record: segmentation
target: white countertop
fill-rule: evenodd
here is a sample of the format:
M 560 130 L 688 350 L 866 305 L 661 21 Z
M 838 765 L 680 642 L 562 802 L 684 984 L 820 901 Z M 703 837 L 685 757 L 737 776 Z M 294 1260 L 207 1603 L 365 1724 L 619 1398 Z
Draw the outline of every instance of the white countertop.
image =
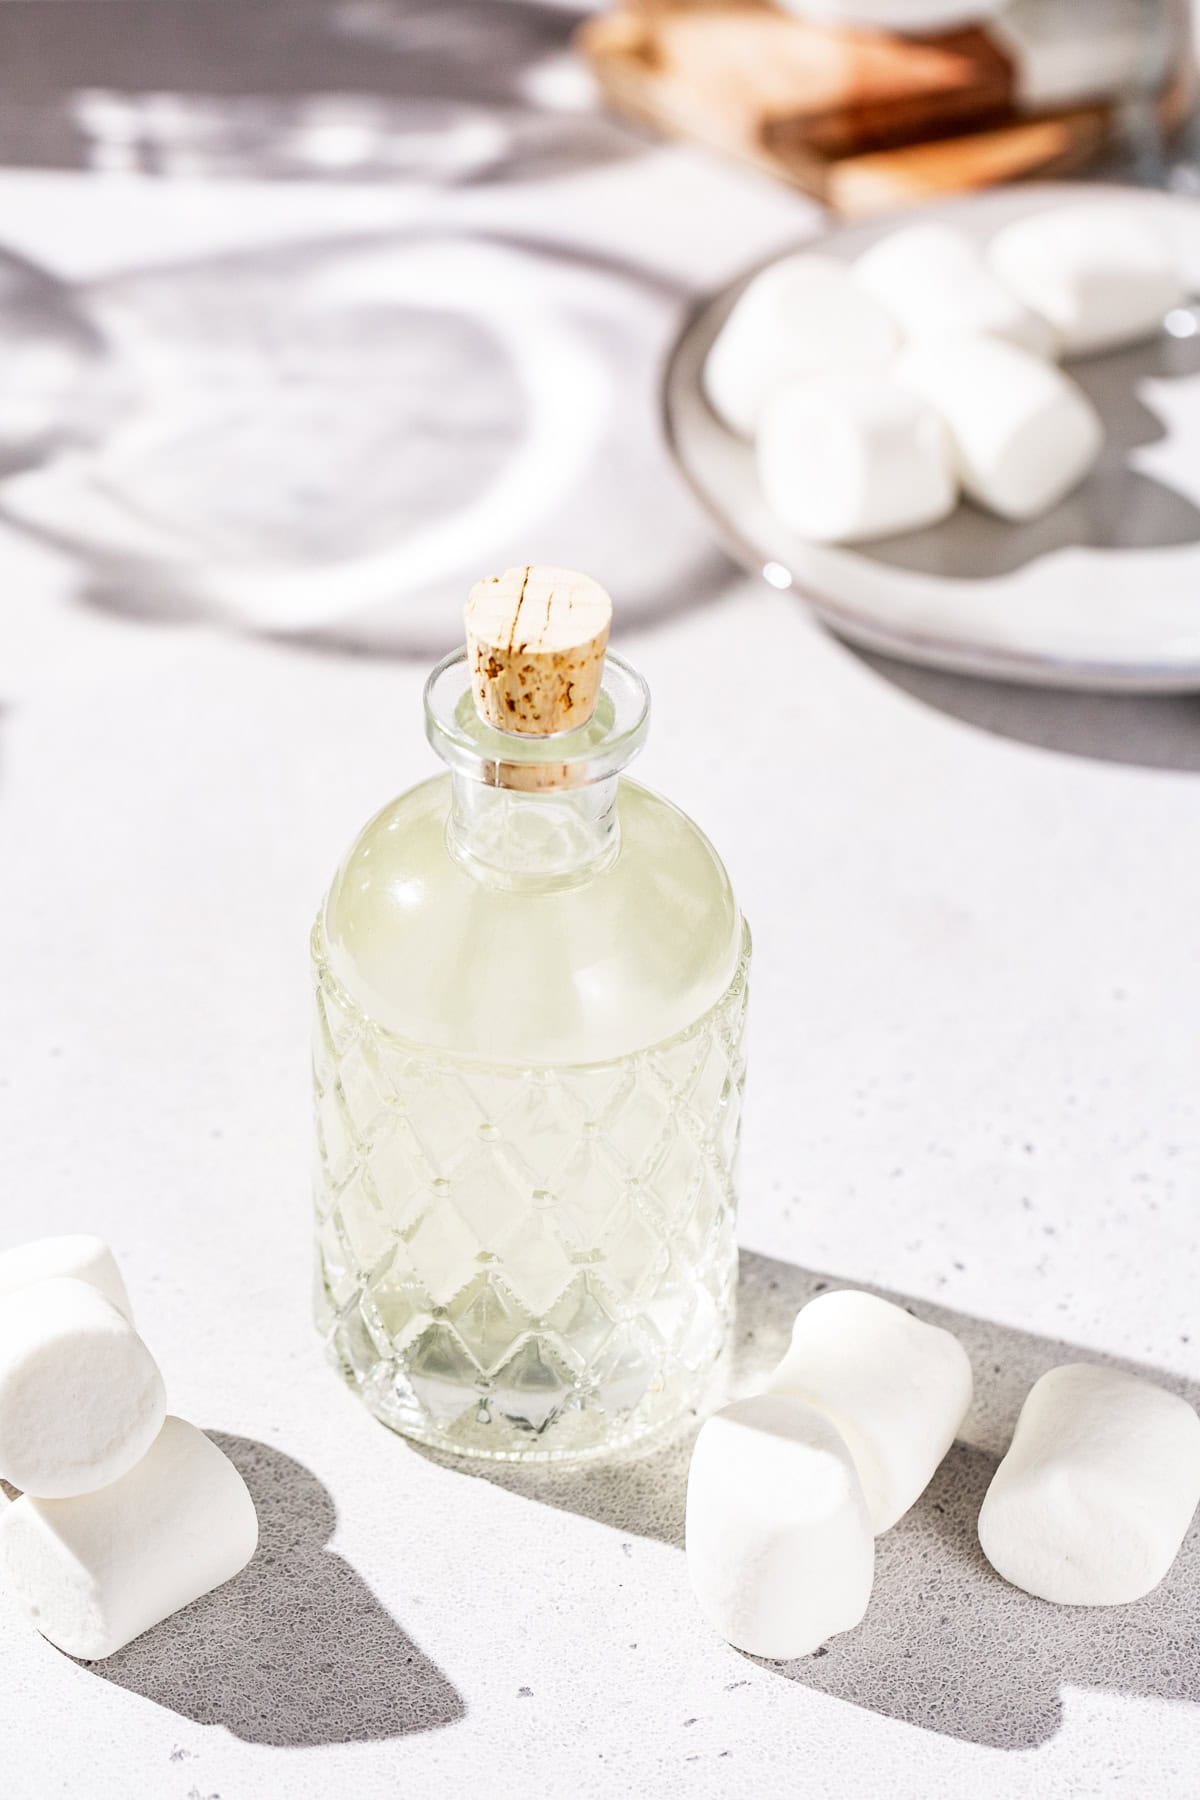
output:
M 772 1362 L 797 1307 L 820 1282 L 876 1284 L 964 1334 L 980 1395 L 965 1436 L 915 1511 L 880 1543 L 875 1599 L 863 1628 L 798 1665 L 757 1664 L 717 1641 L 693 1610 L 679 1541 L 685 1451 L 552 1477 L 445 1467 L 376 1425 L 324 1367 L 309 1321 L 306 930 L 337 853 L 376 805 L 429 770 L 418 701 L 432 639 L 450 640 L 458 592 L 416 620 L 411 657 L 385 607 L 305 643 L 191 606 L 140 571 L 128 591 L 89 547 L 7 526 L 0 537 L 0 905 L 7 974 L 0 1039 L 0 1237 L 95 1229 L 113 1240 L 175 1409 L 219 1435 L 248 1474 L 263 1521 L 260 1555 L 238 1581 L 94 1669 L 64 1659 L 0 1602 L 0 1761 L 12 1800 L 258 1800 L 480 1791 L 492 1800 L 694 1795 L 865 1800 L 1193 1795 L 1200 1747 L 1200 1541 L 1196 1529 L 1160 1592 L 1131 1609 L 1059 1611 L 1006 1588 L 980 1561 L 973 1516 L 1025 1389 L 1043 1368 L 1078 1355 L 1106 1355 L 1200 1396 L 1197 836 L 1200 825 L 1200 701 L 1061 699 L 869 664 L 718 557 L 658 455 L 596 488 L 617 557 L 664 556 L 668 568 L 617 640 L 652 681 L 657 723 L 640 774 L 691 810 L 724 852 L 755 934 L 737 1381 Z M 159 266 L 185 284 L 201 258 L 409 229 L 418 204 L 458 232 L 538 233 L 622 252 L 658 297 L 636 327 L 651 362 L 687 295 L 807 228 L 810 209 L 753 178 L 629 140 L 637 153 L 538 181 L 510 177 L 417 199 L 399 185 L 181 181 L 29 171 L 0 174 L 0 242 L 82 292 Z M 631 381 L 627 401 L 651 445 L 653 392 Z M 556 517 L 560 551 L 581 501 Z

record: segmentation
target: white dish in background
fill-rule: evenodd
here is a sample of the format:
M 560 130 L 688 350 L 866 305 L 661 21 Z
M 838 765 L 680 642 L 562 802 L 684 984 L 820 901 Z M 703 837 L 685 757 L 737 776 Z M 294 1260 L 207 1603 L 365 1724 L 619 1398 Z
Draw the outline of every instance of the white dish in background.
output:
M 784 9 L 806 20 L 839 28 L 856 28 L 897 32 L 928 33 L 978 25 L 1002 10 L 1007 0 L 780 0 Z
M 812 544 L 791 533 L 769 510 L 758 482 L 753 448 L 720 425 L 703 396 L 700 379 L 708 349 L 753 270 L 702 305 L 684 327 L 668 362 L 663 389 L 667 437 L 677 463 L 731 553 L 777 587 L 800 591 L 832 629 L 853 642 L 907 660 L 996 678 L 1100 690 L 1183 692 L 1200 690 L 1200 309 L 1178 309 L 1156 341 L 1069 364 L 1105 421 L 1106 446 L 1092 475 L 1043 519 L 1010 525 L 966 503 L 941 524 L 917 532 L 847 547 Z M 1067 202 L 1122 199 L 1170 235 L 1178 250 L 1190 293 L 1200 292 L 1200 203 L 1150 191 L 1077 184 L 1044 184 L 970 196 L 923 209 L 922 218 L 947 220 L 982 240 L 1014 218 Z M 812 247 L 849 261 L 902 221 L 875 221 L 834 231 Z

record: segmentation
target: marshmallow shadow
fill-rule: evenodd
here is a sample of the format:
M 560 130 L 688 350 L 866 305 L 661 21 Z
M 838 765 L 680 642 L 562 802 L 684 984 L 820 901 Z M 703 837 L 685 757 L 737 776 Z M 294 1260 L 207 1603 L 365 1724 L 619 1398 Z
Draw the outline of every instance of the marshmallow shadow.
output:
M 384 1609 L 349 1563 L 325 1548 L 336 1524 L 336 1509 L 326 1489 L 308 1469 L 290 1457 L 258 1441 L 210 1433 L 243 1474 L 259 1512 L 260 1534 L 258 1552 L 240 1576 L 181 1611 L 103 1662 L 80 1667 L 201 1725 L 219 1724 L 247 1743 L 297 1747 L 382 1740 L 448 1726 L 465 1716 L 465 1704 L 452 1684 Z
M 1066 1609 L 1033 1598 L 1005 1583 L 989 1566 L 978 1544 L 977 1520 L 984 1493 L 1007 1445 L 1025 1394 L 1041 1374 L 1064 1361 L 1092 1361 L 1143 1375 L 1200 1406 L 1200 1387 L 1172 1374 L 877 1289 L 888 1298 L 959 1335 L 972 1360 L 977 1396 L 960 1437 L 918 1503 L 878 1541 L 874 1592 L 864 1623 L 803 1660 L 760 1664 L 766 1671 L 828 1696 L 933 1732 L 994 1749 L 1026 1750 L 1048 1741 L 1061 1724 L 1065 1689 L 1089 1687 L 1200 1705 L 1200 1668 L 1181 1651 L 1200 1635 L 1200 1527 L 1194 1522 L 1172 1570 L 1157 1590 L 1131 1607 Z M 688 1465 L 699 1419 L 672 1442 L 641 1456 L 576 1468 L 473 1467 L 467 1472 L 528 1498 L 594 1519 L 628 1535 L 649 1536 L 682 1548 Z M 784 1354 L 795 1314 L 811 1297 L 844 1281 L 742 1250 L 736 1328 L 724 1380 L 731 1394 L 752 1391 Z

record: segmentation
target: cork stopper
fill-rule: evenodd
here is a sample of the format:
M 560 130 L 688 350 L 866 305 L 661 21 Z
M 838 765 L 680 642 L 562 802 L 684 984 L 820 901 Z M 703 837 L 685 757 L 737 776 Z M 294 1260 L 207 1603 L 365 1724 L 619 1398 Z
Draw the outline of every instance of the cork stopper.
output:
M 475 583 L 464 610 L 474 703 L 481 718 L 496 729 L 527 735 L 547 736 L 577 729 L 590 720 L 599 696 L 612 610 L 609 594 L 590 577 L 568 569 L 530 564 Z

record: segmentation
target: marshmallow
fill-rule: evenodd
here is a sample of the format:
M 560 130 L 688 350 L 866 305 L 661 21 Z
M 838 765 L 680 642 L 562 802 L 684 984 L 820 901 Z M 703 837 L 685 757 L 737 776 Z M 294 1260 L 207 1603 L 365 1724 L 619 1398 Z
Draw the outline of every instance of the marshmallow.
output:
M 1056 342 L 1049 324 L 1014 295 L 992 272 L 979 248 L 966 233 L 941 223 L 931 222 L 894 230 L 861 255 L 853 266 L 854 280 L 888 310 L 900 331 L 911 341 L 986 333 L 1043 357 L 1053 356 Z
M 971 1402 L 973 1383 L 969 1360 L 960 1342 L 948 1331 L 916 1319 L 896 1305 L 864 1292 L 840 1289 L 817 1297 L 798 1313 L 789 1350 L 772 1376 L 768 1391 L 794 1397 L 828 1415 L 844 1440 L 861 1480 L 873 1531 L 885 1532 L 909 1509 L 929 1482 L 949 1448 Z
M 93 1494 L 62 1500 L 20 1498 L 0 1514 L 0 1574 L 38 1630 L 63 1652 L 89 1661 L 106 1657 L 173 1613 L 235 1576 L 254 1555 L 258 1522 L 249 1492 L 234 1465 L 199 1429 L 170 1415 L 147 1454 L 114 1484 Z
M 37 1240 L 19 1245 L 0 1253 L 0 1296 L 44 1279 L 56 1277 L 68 1277 L 88 1283 L 100 1291 L 132 1323 L 132 1310 L 124 1282 L 111 1249 L 101 1238 L 92 1235 L 74 1234 Z
M 826 372 L 883 372 L 894 352 L 898 338 L 887 312 L 853 281 L 846 265 L 832 258 L 804 253 L 790 256 L 761 270 L 741 293 L 709 351 L 703 372 L 703 386 L 712 408 L 733 431 L 752 438 L 765 401 L 779 384 L 796 377 Z
M 1094 464 L 1103 446 L 1103 424 L 1084 392 L 1056 367 L 1010 344 L 982 337 L 913 345 L 898 358 L 895 377 L 939 411 L 949 430 L 959 476 L 967 493 L 982 506 L 1009 520 L 1029 520 L 1049 510 L 1082 480 Z
M 767 403 L 760 421 L 756 452 L 760 485 L 773 513 L 800 536 L 820 542 L 853 541 L 914 529 L 946 517 L 959 497 L 948 435 L 940 417 L 913 393 L 885 379 L 845 377 L 811 378 L 786 384 Z
M 996 1471 L 979 1515 L 979 1540 L 990 1563 L 1005 1580 L 1040 1598 L 1068 1605 L 1116 1605 L 1142 1598 L 1164 1578 L 1178 1551 L 1200 1497 L 1200 1418 L 1187 1402 L 1139 1378 L 1092 1364 L 1072 1364 L 1053 1369 L 1036 1382 L 1022 1407 L 1010 1449 Z
M 161 1427 L 165 1412 L 165 1394 L 159 1368 L 139 1335 L 107 1298 L 85 1282 L 63 1277 L 36 1283 L 0 1298 L 0 1476 L 25 1493 L 58 1498 L 88 1493 L 116 1480 L 144 1455 Z
M 1042 314 L 1053 326 L 1065 355 L 1087 355 L 1151 337 L 1161 329 L 1164 315 L 1183 299 L 1183 285 L 1170 245 L 1133 207 L 1122 203 L 1093 202 L 1038 212 L 1002 228 L 991 241 L 988 257 L 996 274 L 1025 304 Z
M 693 1451 L 687 1492 L 686 1545 L 689 1574 L 702 1613 L 727 1641 L 748 1653 L 781 1661 L 810 1654 L 828 1638 L 855 1627 L 864 1616 L 873 1584 L 874 1544 L 862 1492 L 849 1451 L 827 1418 L 810 1407 L 776 1395 L 760 1395 L 732 1403 L 704 1422 Z

